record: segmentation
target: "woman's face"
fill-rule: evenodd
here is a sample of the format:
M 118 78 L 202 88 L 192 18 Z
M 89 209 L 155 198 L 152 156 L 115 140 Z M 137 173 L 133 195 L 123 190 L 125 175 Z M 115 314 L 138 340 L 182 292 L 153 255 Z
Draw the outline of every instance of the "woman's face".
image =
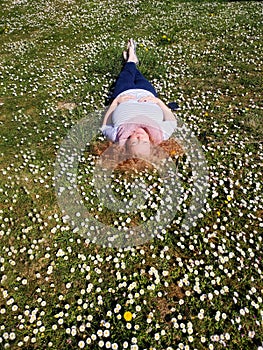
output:
M 133 155 L 137 156 L 141 155 L 146 156 L 150 155 L 150 141 L 148 133 L 142 128 L 138 127 L 139 128 L 135 129 L 126 142 L 126 144 L 128 151 L 132 153 Z

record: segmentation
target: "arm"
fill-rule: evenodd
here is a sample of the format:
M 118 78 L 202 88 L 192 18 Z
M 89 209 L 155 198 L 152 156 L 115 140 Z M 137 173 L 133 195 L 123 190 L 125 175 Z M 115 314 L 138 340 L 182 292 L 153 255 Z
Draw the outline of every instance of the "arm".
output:
M 158 99 L 159 101 L 157 103 L 162 110 L 163 112 L 163 120 L 166 121 L 175 121 L 176 119 L 173 113 L 169 107 L 163 102 L 159 99 Z
M 140 99 L 139 98 L 139 102 L 151 102 L 155 103 L 162 109 L 163 113 L 163 120 L 166 121 L 175 121 L 176 119 L 173 113 L 167 105 L 162 101 L 159 98 L 151 96 L 147 96 Z
M 111 117 L 112 113 L 116 108 L 118 104 L 115 98 L 107 110 L 104 117 L 102 124 L 102 126 L 110 123 L 111 121 Z

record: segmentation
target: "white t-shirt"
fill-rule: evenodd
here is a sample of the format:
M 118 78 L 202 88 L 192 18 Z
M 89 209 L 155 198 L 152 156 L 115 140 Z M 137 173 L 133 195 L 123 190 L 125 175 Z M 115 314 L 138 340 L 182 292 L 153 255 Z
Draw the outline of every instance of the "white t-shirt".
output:
M 102 133 L 111 141 L 115 142 L 117 137 L 118 129 L 121 125 L 128 123 L 135 117 L 139 117 L 141 123 L 143 123 L 143 118 L 148 119 L 152 119 L 155 125 L 158 124 L 163 134 L 163 140 L 167 140 L 171 136 L 177 125 L 177 121 L 163 121 L 163 112 L 161 108 L 155 103 L 149 102 L 137 102 L 140 98 L 151 95 L 151 96 L 155 96 L 150 92 L 142 89 L 129 89 L 118 95 L 119 96 L 128 94 L 136 97 L 136 99 L 132 99 L 124 102 L 118 105 L 112 114 L 112 124 L 103 125 L 101 128 Z

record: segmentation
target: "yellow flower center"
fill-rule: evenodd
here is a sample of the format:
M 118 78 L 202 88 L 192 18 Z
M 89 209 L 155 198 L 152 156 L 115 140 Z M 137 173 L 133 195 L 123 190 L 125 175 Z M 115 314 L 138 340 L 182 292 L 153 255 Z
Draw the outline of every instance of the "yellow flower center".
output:
M 130 311 L 126 311 L 124 314 L 124 319 L 127 321 L 131 321 L 132 319 L 132 313 Z

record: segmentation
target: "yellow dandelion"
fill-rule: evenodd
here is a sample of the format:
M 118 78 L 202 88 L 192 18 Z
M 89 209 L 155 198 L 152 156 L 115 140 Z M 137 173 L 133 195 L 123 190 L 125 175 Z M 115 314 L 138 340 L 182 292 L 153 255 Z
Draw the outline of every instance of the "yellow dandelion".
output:
M 227 197 L 228 202 L 229 201 L 233 200 L 232 199 L 232 198 L 229 194 Z
M 133 316 L 131 312 L 130 311 L 126 311 L 123 316 L 124 318 L 127 322 L 131 321 Z
M 168 37 L 165 35 L 163 35 L 162 38 L 165 39 Z
M 220 211 L 217 211 L 217 215 L 220 216 L 221 215 Z

